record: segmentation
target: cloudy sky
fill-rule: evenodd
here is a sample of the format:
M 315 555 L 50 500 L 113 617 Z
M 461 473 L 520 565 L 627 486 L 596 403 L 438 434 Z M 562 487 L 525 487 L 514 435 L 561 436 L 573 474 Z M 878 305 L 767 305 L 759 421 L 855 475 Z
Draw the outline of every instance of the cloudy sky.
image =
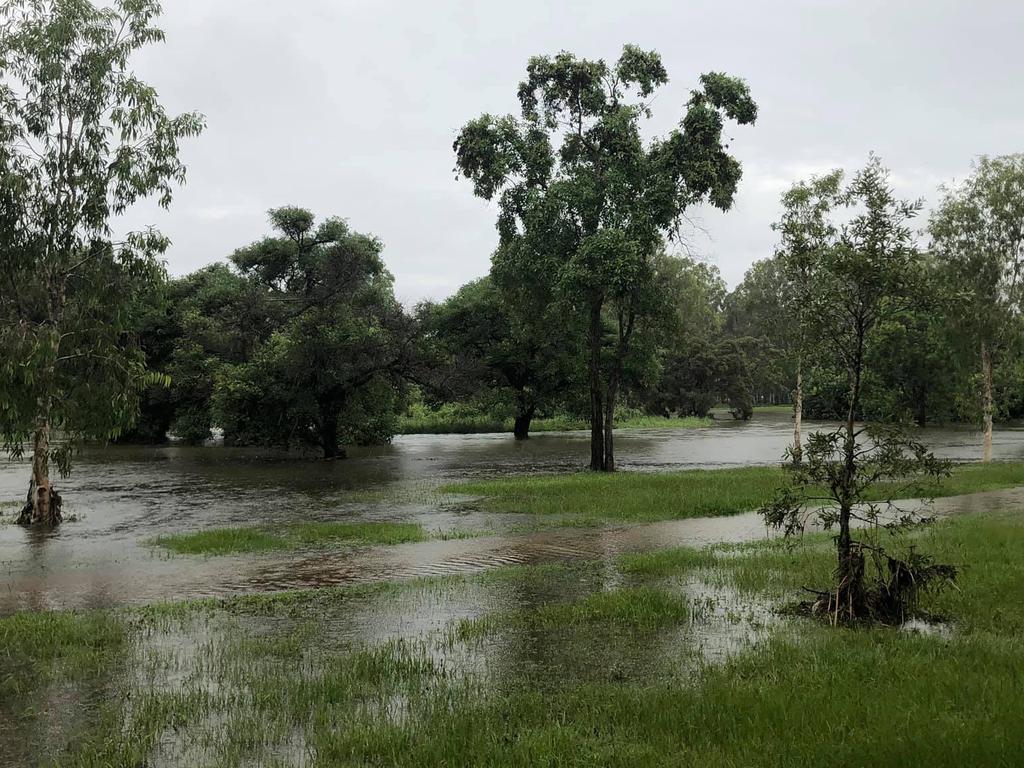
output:
M 781 2 L 693 0 L 584 0 L 498 2 L 339 0 L 164 0 L 166 43 L 141 53 L 135 68 L 157 88 L 169 110 L 204 112 L 209 129 L 183 148 L 190 176 L 168 213 L 145 206 L 131 213 L 130 225 L 155 224 L 174 240 L 167 257 L 171 272 L 179 275 L 228 256 L 233 249 L 265 234 L 267 208 L 290 204 L 346 218 L 354 229 L 380 236 L 399 297 L 407 303 L 446 296 L 464 282 L 485 273 L 496 241 L 494 205 L 473 197 L 469 183 L 454 176 L 451 144 L 462 123 L 480 114 L 514 112 L 516 88 L 530 55 L 568 50 L 581 56 L 614 60 L 626 42 L 660 51 L 671 80 L 655 99 L 652 135 L 672 128 L 699 73 L 714 69 L 746 78 L 761 109 L 756 126 L 730 130 L 745 172 L 735 207 L 730 213 L 697 212 L 702 231 L 692 232 L 693 253 L 717 265 L 730 286 L 738 282 L 751 262 L 771 254 L 778 196 L 793 180 L 834 167 L 856 168 L 875 150 L 892 170 L 900 193 L 934 202 L 938 184 L 965 175 L 975 155 L 1024 151 L 1024 58 L 1019 54 L 1024 4 L 1016 0 L 812 0 Z

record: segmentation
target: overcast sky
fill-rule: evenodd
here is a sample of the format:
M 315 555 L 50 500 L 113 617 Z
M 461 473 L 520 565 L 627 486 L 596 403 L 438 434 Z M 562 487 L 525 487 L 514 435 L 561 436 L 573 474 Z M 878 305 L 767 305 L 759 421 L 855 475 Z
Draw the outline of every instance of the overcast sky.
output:
M 200 110 L 208 120 L 207 132 L 182 147 L 190 178 L 167 213 L 147 206 L 131 213 L 130 225 L 155 224 L 173 239 L 166 259 L 172 274 L 182 274 L 218 260 L 267 232 L 266 209 L 292 204 L 347 219 L 354 229 L 379 236 L 402 301 L 445 297 L 466 281 L 486 273 L 496 241 L 496 205 L 474 198 L 469 182 L 454 177 L 451 144 L 461 124 L 483 112 L 515 112 L 515 92 L 529 56 L 567 50 L 588 58 L 616 59 L 625 42 L 660 52 L 671 79 L 656 98 L 651 131 L 662 134 L 674 125 L 699 74 L 713 69 L 746 78 L 760 109 L 756 126 L 730 129 L 744 172 L 733 211 L 698 213 L 705 233 L 693 232 L 693 252 L 718 266 L 733 287 L 753 261 L 771 255 L 779 195 L 792 181 L 834 167 L 856 168 L 875 150 L 892 170 L 899 193 L 934 203 L 938 184 L 965 176 L 975 155 L 1024 151 L 1024 57 L 1020 53 L 1024 3 L 1014 0 L 723 2 L 711 0 L 512 2 L 313 0 L 164 0 L 167 41 L 140 54 L 135 69 L 157 89 L 169 110 Z

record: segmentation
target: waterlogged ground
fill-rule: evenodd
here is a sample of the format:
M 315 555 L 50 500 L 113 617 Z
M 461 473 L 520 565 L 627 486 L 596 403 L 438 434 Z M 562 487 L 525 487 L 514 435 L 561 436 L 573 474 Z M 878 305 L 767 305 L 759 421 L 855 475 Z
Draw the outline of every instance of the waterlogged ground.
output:
M 925 633 L 827 633 L 779 614 L 804 585 L 826 583 L 831 562 L 825 538 L 793 551 L 769 541 L 755 513 L 580 529 L 556 518 L 489 511 L 477 502 L 436 492 L 442 484 L 523 473 L 576 471 L 586 452 L 586 434 L 546 434 L 519 445 L 503 435 L 411 436 L 333 464 L 218 448 L 120 448 L 88 453 L 61 487 L 77 520 L 48 535 L 0 525 L 0 674 L 0 765 L 156 766 L 449 765 L 729 765 L 912 764 L 926 752 L 932 765 L 1019 765 L 1024 757 L 1019 727 L 1024 711 L 1023 529 L 1024 487 L 937 499 L 931 512 L 944 519 L 929 536 L 951 562 L 970 563 L 961 589 L 930 606 L 946 623 L 918 623 Z M 762 415 L 755 423 L 622 434 L 617 445 L 623 469 L 658 471 L 774 463 L 791 437 L 788 418 Z M 175 555 L 150 543 L 157 537 L 228 526 L 258 525 L 277 531 L 307 521 L 416 524 L 429 538 L 388 546 L 316 546 L 214 557 Z M 979 440 L 970 431 L 930 430 L 923 435 L 941 456 L 972 460 Z M 0 502 L 20 497 L 26 466 L 0 464 Z M 819 690 L 816 676 L 834 680 L 836 659 L 858 666 L 847 692 Z M 997 459 L 1024 459 L 1024 432 L 997 432 Z M 844 698 L 864 704 L 855 711 L 832 711 Z M 888 738 L 889 748 L 871 757 L 870 750 Z
M 621 537 L 556 531 L 557 520 L 483 511 L 464 500 L 439 497 L 434 491 L 442 483 L 515 474 L 579 470 L 586 457 L 586 433 L 541 434 L 522 444 L 504 435 L 426 435 L 397 437 L 392 446 L 354 451 L 350 459 L 338 462 L 306 461 L 243 449 L 168 447 L 121 447 L 90 451 L 80 458 L 73 475 L 59 483 L 70 513 L 79 519 L 48 535 L 0 525 L 0 615 L 14 611 L 137 604 L 159 599 L 185 598 L 469 571 L 515 563 L 544 562 L 560 555 L 618 550 Z M 289 524 L 301 521 L 391 522 L 417 524 L 436 540 L 375 550 L 335 548 L 215 558 L 177 557 L 149 544 L 159 536 L 228 526 Z M 777 463 L 791 437 L 791 422 L 785 414 L 759 414 L 748 424 L 725 420 L 707 428 L 623 431 L 616 438 L 622 469 L 658 471 Z M 980 441 L 971 430 L 929 429 L 922 436 L 942 456 L 964 460 L 976 458 Z M 3 460 L 0 467 L 0 509 L 9 520 L 24 489 L 27 465 Z M 999 460 L 1024 459 L 1024 430 L 997 431 L 994 452 Z M 699 526 L 686 526 L 675 539 L 706 540 Z M 751 536 L 762 531 L 753 519 L 738 524 Z M 445 540 L 469 535 L 476 539 Z M 711 536 L 722 523 L 714 521 Z

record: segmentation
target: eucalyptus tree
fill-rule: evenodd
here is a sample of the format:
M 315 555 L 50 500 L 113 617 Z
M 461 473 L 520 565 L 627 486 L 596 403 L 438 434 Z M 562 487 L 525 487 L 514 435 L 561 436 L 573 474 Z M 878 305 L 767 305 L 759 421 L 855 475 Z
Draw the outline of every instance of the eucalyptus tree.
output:
M 1021 311 L 1021 272 L 1024 265 L 1024 154 L 992 158 L 982 157 L 975 164 L 973 174 L 963 183 L 946 189 L 942 202 L 931 218 L 929 229 L 935 254 L 945 266 L 951 284 L 957 287 L 959 300 L 954 313 L 964 333 L 976 346 L 980 371 L 983 436 L 982 461 L 992 459 L 992 437 L 994 409 L 993 366 L 1013 317 Z
M 130 59 L 137 50 L 164 38 L 154 22 L 161 8 L 154 0 L 126 0 L 98 6 L 84 0 L 13 0 L 0 7 L 0 245 L 3 286 L 0 299 L 0 432 L 4 448 L 17 456 L 31 440 L 33 457 L 28 499 L 21 521 L 51 525 L 60 521 L 60 499 L 49 480 L 52 461 L 63 475 L 69 472 L 73 448 L 80 440 L 116 437 L 136 416 L 140 392 L 148 377 L 132 330 L 145 296 L 164 276 L 158 257 L 168 241 L 153 229 L 114 239 L 111 220 L 139 200 L 155 195 L 162 207 L 170 204 L 174 185 L 184 182 L 185 169 L 178 157 L 180 140 L 200 133 L 203 123 L 199 114 L 167 115 L 154 90 L 131 73 Z
M 274 306 L 275 323 L 268 337 L 243 363 L 225 368 L 214 383 L 213 412 L 228 441 L 288 447 L 293 444 L 313 445 L 321 449 L 325 458 L 344 458 L 343 443 L 387 442 L 392 436 L 403 377 L 414 352 L 414 326 L 393 296 L 393 282 L 380 257 L 382 245 L 376 238 L 353 232 L 343 220 L 331 217 L 317 224 L 311 211 L 286 206 L 268 212 L 275 234 L 236 251 L 230 258 L 237 269 L 264 293 L 264 302 Z
M 835 227 L 829 215 L 837 202 L 842 182 L 842 171 L 834 171 L 824 176 L 796 184 L 782 196 L 783 215 L 773 228 L 779 232 L 781 242 L 775 257 L 783 284 L 780 299 L 784 306 L 782 316 L 787 328 L 776 337 L 785 340 L 794 360 L 794 394 L 793 398 L 794 434 L 792 456 L 795 463 L 800 463 L 802 454 L 802 428 L 805 358 L 808 354 L 811 338 L 808 329 L 816 276 L 822 260 L 824 250 L 835 235 Z
M 881 481 L 922 487 L 948 473 L 947 465 L 898 429 L 859 425 L 857 421 L 869 372 L 869 339 L 880 325 L 898 317 L 907 306 L 908 286 L 919 258 L 910 225 L 922 204 L 897 199 L 889 183 L 887 171 L 875 156 L 836 197 L 847 219 L 836 223 L 821 250 L 812 292 L 808 295 L 810 329 L 820 340 L 821 362 L 842 369 L 846 378 L 845 421 L 836 431 L 812 433 L 803 449 L 804 461 L 793 468 L 788 486 L 762 510 L 768 522 L 793 532 L 801 529 L 809 516 L 815 516 L 828 528 L 836 527 L 837 564 L 834 587 L 822 592 L 816 608 L 828 611 L 833 621 L 847 621 L 883 614 L 883 618 L 892 618 L 906 607 L 905 599 L 914 597 L 917 586 L 931 579 L 951 575 L 955 572 L 914 555 L 905 562 L 889 556 L 878 542 L 854 539 L 853 524 L 859 520 L 876 528 L 882 523 L 893 526 L 912 523 L 913 513 L 897 512 L 895 519 L 882 519 L 892 502 L 869 502 L 871 490 Z M 865 552 L 875 556 L 877 582 L 870 587 L 866 582 Z
M 498 230 L 501 242 L 494 261 L 495 277 L 502 281 L 547 279 L 555 285 L 566 313 L 580 317 L 586 327 L 591 435 L 591 470 L 610 471 L 615 469 L 612 431 L 615 404 L 638 328 L 660 309 L 653 260 L 665 238 L 676 234 L 689 207 L 705 202 L 724 210 L 730 207 L 742 172 L 738 161 L 730 155 L 723 133 L 727 119 L 745 125 L 755 121 L 757 108 L 744 81 L 715 72 L 700 76 L 701 89 L 692 91 L 679 126 L 663 138 L 645 142 L 641 131 L 655 91 L 669 79 L 658 54 L 627 45 L 615 64 L 578 58 L 570 53 L 531 58 L 518 90 L 520 116 L 485 114 L 463 126 L 454 144 L 458 171 L 472 181 L 478 197 L 499 200 Z

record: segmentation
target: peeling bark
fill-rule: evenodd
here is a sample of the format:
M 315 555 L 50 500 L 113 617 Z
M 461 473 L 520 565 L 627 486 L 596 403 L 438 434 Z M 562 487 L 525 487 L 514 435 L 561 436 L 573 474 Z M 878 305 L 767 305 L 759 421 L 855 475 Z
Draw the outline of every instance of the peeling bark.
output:
M 18 523 L 24 525 L 39 525 L 51 527 L 59 524 L 62 519 L 62 501 L 60 495 L 52 486 L 49 475 L 49 456 L 50 424 L 44 419 L 34 433 L 32 471 L 26 502 L 19 515 Z

